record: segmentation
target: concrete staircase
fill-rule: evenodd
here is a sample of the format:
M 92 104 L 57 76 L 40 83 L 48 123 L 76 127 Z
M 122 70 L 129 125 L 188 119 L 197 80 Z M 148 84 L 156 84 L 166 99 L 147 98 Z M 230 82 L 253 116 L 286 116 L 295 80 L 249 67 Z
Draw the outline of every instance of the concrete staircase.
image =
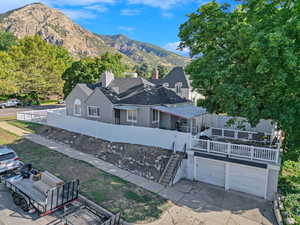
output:
M 175 177 L 179 167 L 180 167 L 181 162 L 183 158 L 183 155 L 174 153 L 175 154 L 172 154 L 167 164 L 165 169 L 162 174 L 159 180 L 159 183 L 165 186 L 171 186 Z

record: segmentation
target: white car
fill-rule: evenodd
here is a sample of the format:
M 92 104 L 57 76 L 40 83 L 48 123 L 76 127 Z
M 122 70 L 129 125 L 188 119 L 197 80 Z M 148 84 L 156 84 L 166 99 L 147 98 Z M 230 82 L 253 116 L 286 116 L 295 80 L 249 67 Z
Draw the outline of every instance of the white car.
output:
M 0 174 L 3 174 L 9 171 L 15 170 L 23 165 L 20 159 L 17 155 L 12 149 L 5 146 L 0 146 Z
M 21 103 L 18 99 L 11 99 L 5 102 L 0 104 L 1 106 L 1 108 L 12 107 L 17 107 L 22 104 Z

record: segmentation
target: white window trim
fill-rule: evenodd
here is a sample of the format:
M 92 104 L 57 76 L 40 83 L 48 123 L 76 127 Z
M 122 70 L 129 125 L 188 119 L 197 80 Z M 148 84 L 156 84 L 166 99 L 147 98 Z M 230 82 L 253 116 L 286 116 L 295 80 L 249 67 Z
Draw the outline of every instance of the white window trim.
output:
M 128 110 L 126 111 L 127 117 L 127 122 L 137 123 L 137 121 L 138 111 L 136 110 Z M 129 119 L 129 113 L 128 112 L 131 111 L 136 111 L 136 120 L 133 120 Z
M 74 111 L 74 115 L 77 116 L 81 116 L 81 102 L 79 99 L 76 99 L 74 102 L 74 106 L 73 104 L 74 110 L 73 108 Z M 79 105 L 80 107 L 79 106 L 80 111 L 79 109 L 80 112 L 78 113 L 76 113 L 76 105 Z
M 159 123 L 160 119 L 160 111 L 156 110 L 153 109 L 152 116 L 152 123 Z M 158 114 L 157 120 L 153 120 L 153 113 L 155 110 Z
M 96 106 L 87 106 L 87 116 L 93 118 L 100 118 L 101 116 L 100 107 Z M 89 115 L 89 108 L 97 108 L 95 109 L 99 108 L 99 116 L 97 115 Z
M 175 92 L 178 94 L 182 94 L 182 82 L 179 82 L 175 84 Z M 180 91 L 178 92 L 177 93 L 177 89 L 178 87 Z

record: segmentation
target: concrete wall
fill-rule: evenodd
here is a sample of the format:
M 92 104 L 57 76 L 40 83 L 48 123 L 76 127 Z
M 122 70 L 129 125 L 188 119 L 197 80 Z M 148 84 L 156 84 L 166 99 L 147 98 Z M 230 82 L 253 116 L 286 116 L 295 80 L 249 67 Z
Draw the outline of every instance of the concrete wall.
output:
M 275 193 L 277 192 L 278 186 L 279 170 L 279 168 L 275 168 L 273 169 L 269 168 L 268 174 L 268 178 L 267 195 L 267 199 L 273 200 L 275 197 Z
M 173 148 L 173 144 L 175 141 L 176 151 L 183 151 L 185 144 L 189 146 L 190 140 L 190 134 L 175 131 L 144 127 L 122 125 L 112 124 L 75 117 L 64 115 L 60 113 L 48 112 L 47 124 L 51 126 L 94 137 L 113 142 L 119 142 L 136 144 L 159 147 L 172 150 Z
M 89 106 L 96 106 L 100 108 L 100 116 L 99 118 L 89 117 L 86 114 L 85 118 L 96 120 L 107 123 L 115 123 L 115 121 L 113 105 L 110 101 L 99 89 L 95 89 L 95 91 L 87 98 L 86 103 L 86 108 Z

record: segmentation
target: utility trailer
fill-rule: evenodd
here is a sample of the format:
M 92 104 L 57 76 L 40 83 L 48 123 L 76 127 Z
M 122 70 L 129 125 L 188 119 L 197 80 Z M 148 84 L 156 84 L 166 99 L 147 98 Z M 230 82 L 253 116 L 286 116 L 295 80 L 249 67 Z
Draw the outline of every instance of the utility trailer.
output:
M 44 192 L 42 192 L 36 188 L 37 186 L 35 181 L 29 178 L 25 178 L 18 174 L 14 176 L 4 179 L 4 183 L 7 188 L 11 191 L 14 203 L 26 212 L 35 209 L 40 216 L 45 216 L 55 211 L 60 208 L 62 208 L 72 202 L 78 199 L 79 189 L 79 180 L 74 180 L 49 189 Z
M 0 184 L 3 180 L 4 185 L 10 190 L 14 203 L 26 212 L 31 212 L 32 210 L 36 212 L 41 216 L 45 216 L 54 213 L 57 218 L 66 225 L 121 225 L 120 214 L 113 214 L 100 206 L 80 195 L 79 194 L 79 180 L 75 180 L 65 183 L 61 180 L 50 173 L 46 171 L 38 174 L 42 174 L 41 178 L 37 180 L 33 180 L 33 171 L 38 172 L 33 169 L 31 165 L 26 164 L 23 168 L 16 172 L 12 172 L 0 177 Z
M 90 224 L 97 225 L 121 225 L 120 214 L 121 213 L 115 214 L 113 214 L 104 209 L 97 205 L 96 205 L 92 202 L 88 201 L 88 202 L 79 197 L 79 200 L 70 204 L 70 205 L 65 208 L 64 212 L 60 217 L 62 222 L 66 225 L 92 225 Z

